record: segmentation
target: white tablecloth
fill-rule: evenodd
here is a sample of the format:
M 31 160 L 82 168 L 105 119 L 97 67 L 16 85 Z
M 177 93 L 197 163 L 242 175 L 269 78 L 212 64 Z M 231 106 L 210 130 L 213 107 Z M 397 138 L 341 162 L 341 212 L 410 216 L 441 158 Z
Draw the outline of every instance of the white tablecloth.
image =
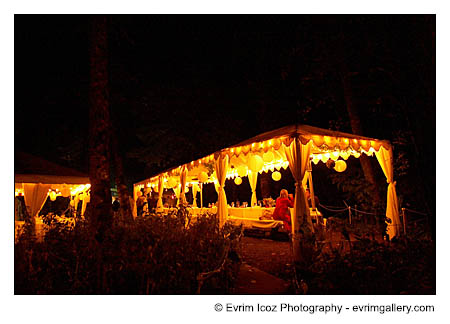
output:
M 265 210 L 269 210 L 267 208 L 257 207 L 237 208 L 239 207 L 230 207 L 229 206 L 228 211 L 229 216 L 233 216 L 235 217 L 242 218 L 259 219 L 263 214 Z

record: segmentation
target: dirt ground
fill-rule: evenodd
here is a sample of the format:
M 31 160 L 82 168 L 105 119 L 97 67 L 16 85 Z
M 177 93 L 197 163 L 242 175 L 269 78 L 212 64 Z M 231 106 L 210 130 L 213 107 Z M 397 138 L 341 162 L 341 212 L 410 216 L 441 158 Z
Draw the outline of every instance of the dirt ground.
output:
M 270 274 L 287 281 L 291 283 L 293 276 L 293 263 L 291 247 L 290 243 L 286 241 L 273 240 L 273 239 L 244 236 L 241 243 L 241 256 L 244 262 Z

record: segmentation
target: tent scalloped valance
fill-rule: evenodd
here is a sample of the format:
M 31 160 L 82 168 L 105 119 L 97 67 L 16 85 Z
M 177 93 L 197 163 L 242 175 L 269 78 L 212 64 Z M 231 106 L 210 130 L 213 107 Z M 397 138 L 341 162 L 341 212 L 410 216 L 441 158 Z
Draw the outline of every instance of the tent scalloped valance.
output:
M 140 185 L 148 183 L 157 183 L 160 175 L 166 178 L 172 176 L 179 176 L 182 167 L 186 167 L 189 172 L 196 168 L 200 168 L 206 164 L 210 164 L 215 162 L 219 156 L 228 155 L 230 162 L 233 157 L 248 157 L 250 153 L 265 153 L 272 149 L 276 151 L 289 147 L 295 138 L 299 138 L 300 142 L 305 145 L 312 140 L 312 153 L 317 154 L 332 151 L 338 151 L 352 150 L 361 153 L 367 153 L 372 149 L 378 152 L 381 146 L 387 150 L 391 149 L 391 144 L 387 141 L 346 133 L 328 130 L 306 125 L 292 125 L 268 132 L 262 134 L 227 148 L 222 149 L 204 157 L 190 162 L 164 171 L 150 178 L 135 184 Z

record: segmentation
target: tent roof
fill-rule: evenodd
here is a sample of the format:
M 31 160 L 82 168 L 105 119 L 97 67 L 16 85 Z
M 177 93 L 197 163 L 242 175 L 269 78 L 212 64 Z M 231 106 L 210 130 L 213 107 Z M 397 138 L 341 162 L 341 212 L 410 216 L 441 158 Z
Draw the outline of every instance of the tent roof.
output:
M 89 176 L 77 170 L 59 165 L 53 162 L 48 161 L 42 158 L 23 152 L 15 152 L 14 170 L 15 174 L 15 183 L 34 183 L 57 184 L 61 183 L 72 184 L 85 184 L 89 183 Z
M 363 149 L 367 151 L 372 148 L 377 152 L 382 145 L 386 149 L 390 147 L 389 141 L 366 137 L 359 135 L 329 130 L 302 124 L 294 124 L 260 134 L 251 138 L 212 153 L 204 158 L 164 170 L 148 179 L 152 179 L 161 174 L 169 173 L 183 166 L 190 168 L 198 166 L 200 160 L 206 159 L 206 162 L 213 160 L 214 156 L 222 152 L 232 156 L 238 156 L 242 154 L 246 155 L 250 152 L 255 152 L 259 150 L 264 150 L 263 148 L 260 149 L 258 145 L 254 148 L 254 144 L 261 144 L 270 140 L 279 139 L 281 145 L 289 146 L 294 138 L 298 137 L 303 144 L 305 144 L 312 140 L 316 151 L 320 151 L 322 146 L 328 149 L 352 149 L 359 150 Z M 149 180 L 147 179 L 134 184 L 137 185 L 143 184 Z
M 253 143 L 258 142 L 269 140 L 274 138 L 283 137 L 287 136 L 292 138 L 298 135 L 310 136 L 317 135 L 322 136 L 339 137 L 355 139 L 362 139 L 375 141 L 379 141 L 379 140 L 358 135 L 342 132 L 329 130 L 311 126 L 307 125 L 290 125 L 274 130 L 266 132 L 234 145 L 231 147 L 238 146 L 248 145 Z

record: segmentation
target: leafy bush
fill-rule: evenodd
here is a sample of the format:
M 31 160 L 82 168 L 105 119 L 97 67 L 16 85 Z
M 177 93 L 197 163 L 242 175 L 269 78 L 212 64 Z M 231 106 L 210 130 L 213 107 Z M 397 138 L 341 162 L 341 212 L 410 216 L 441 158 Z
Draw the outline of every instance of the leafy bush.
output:
M 366 236 L 360 236 L 360 240 L 350 243 L 344 241 L 339 248 L 324 246 L 316 250 L 314 260 L 308 267 L 299 267 L 296 272 L 308 284 L 308 294 L 435 294 L 435 249 L 434 242 L 427 236 L 421 233 L 414 235 L 389 242 L 370 239 Z
M 239 231 L 227 226 L 220 229 L 216 215 L 210 214 L 199 215 L 193 222 L 187 210 L 183 208 L 167 214 L 152 214 L 143 218 L 137 218 L 132 224 L 114 223 L 101 244 L 92 239 L 87 222 L 80 220 L 76 221 L 73 226 L 68 226 L 53 218 L 48 224 L 48 228 L 42 241 L 38 241 L 24 231 L 15 244 L 15 294 L 190 294 L 196 292 L 198 286 L 197 277 L 199 273 L 214 270 L 225 260 L 222 270 L 203 284 L 202 293 L 227 293 L 231 290 L 239 267 L 239 258 L 236 250 Z

